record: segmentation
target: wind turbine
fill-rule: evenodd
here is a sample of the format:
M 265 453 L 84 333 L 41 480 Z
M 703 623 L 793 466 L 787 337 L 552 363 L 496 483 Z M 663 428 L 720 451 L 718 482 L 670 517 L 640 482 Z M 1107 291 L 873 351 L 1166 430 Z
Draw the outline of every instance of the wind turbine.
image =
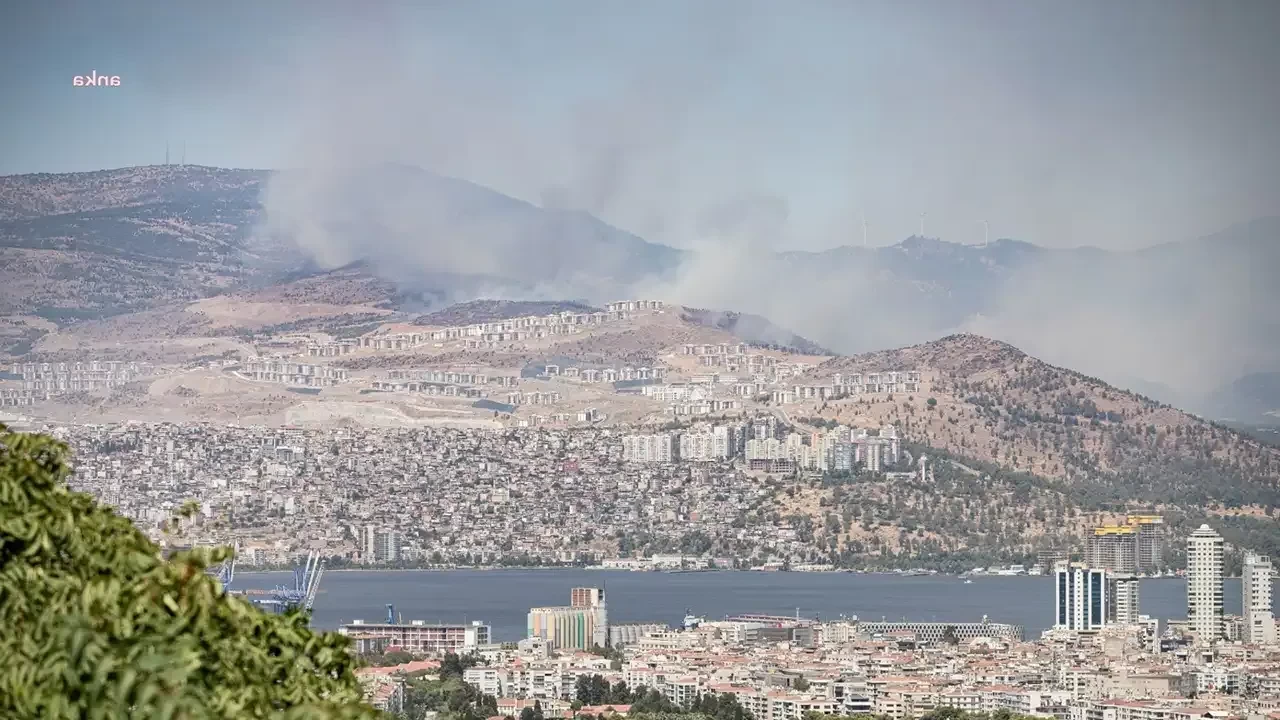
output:
M 925 219 L 928 213 L 920 213 L 920 224 L 919 235 L 921 238 L 925 237 Z
M 984 241 L 983 246 L 984 250 L 988 245 L 989 241 L 989 221 L 983 220 L 984 228 Z
M 865 249 L 868 245 L 868 226 L 865 214 L 862 217 L 862 223 L 863 245 Z

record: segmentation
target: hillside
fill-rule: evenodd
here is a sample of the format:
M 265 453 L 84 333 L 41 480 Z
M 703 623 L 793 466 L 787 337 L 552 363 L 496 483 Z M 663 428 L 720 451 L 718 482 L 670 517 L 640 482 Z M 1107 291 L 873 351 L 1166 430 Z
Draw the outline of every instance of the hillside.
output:
M 1050 361 L 1212 416 L 1253 422 L 1278 409 L 1252 391 L 1280 365 L 1280 289 L 1268 274 L 1280 263 L 1280 218 L 1261 218 L 1204 238 L 1167 243 L 1132 252 L 1085 247 L 1047 248 L 1012 239 L 997 239 L 983 247 L 918 236 L 880 247 L 844 246 L 823 250 L 725 256 L 725 247 L 686 251 L 647 241 L 583 212 L 541 207 L 465 181 L 410 167 L 386 164 L 331 172 L 244 170 L 168 165 L 76 173 L 0 177 L 0 313 L 12 327 L 0 328 L 0 350 L 22 355 L 46 330 L 42 320 L 61 325 L 186 303 L 225 293 L 285 292 L 313 303 L 349 298 L 417 316 L 481 297 L 553 303 L 571 297 L 596 306 L 620 297 L 658 297 L 696 307 L 731 308 L 735 315 L 706 315 L 712 328 L 732 321 L 739 335 L 814 352 L 854 353 L 906 345 L 961 331 L 1002 339 Z M 787 329 L 783 334 L 754 318 L 765 317 Z
M 897 548 L 899 538 L 916 552 L 964 552 L 997 546 L 1027 551 L 1077 538 L 1084 527 L 1124 511 L 1153 510 L 1169 514 L 1178 526 L 1211 516 L 1229 540 L 1272 551 L 1280 550 L 1280 536 L 1271 517 L 1280 502 L 1280 450 L 1245 435 L 1078 373 L 1049 365 L 1006 344 L 971 335 L 953 335 L 937 341 L 895 350 L 827 360 L 808 374 L 814 380 L 841 373 L 915 367 L 927 373 L 933 383 L 928 394 L 868 400 L 841 400 L 786 409 L 790 417 L 809 427 L 833 420 L 865 424 L 894 423 L 919 453 L 956 460 L 936 463 L 936 481 L 855 482 L 833 488 L 810 488 L 789 510 L 808 507 L 810 516 L 826 524 L 826 513 L 842 507 L 872 528 L 884 520 Z M 865 543 L 861 530 L 841 537 Z
M 389 301 L 419 312 L 500 292 L 532 295 L 589 278 L 593 288 L 607 297 L 636 280 L 662 274 L 677 263 L 679 252 L 618 230 L 585 213 L 544 209 L 467 182 L 404 166 L 363 167 L 318 186 L 307 173 L 165 165 L 63 174 L 36 174 L 0 177 L 0 315 L 33 314 L 61 323 L 152 309 L 171 303 L 289 283 L 311 279 L 306 292 L 325 294 L 327 282 L 350 283 L 329 271 L 362 272 L 377 282 L 395 284 Z M 423 246 L 424 237 L 439 245 L 436 253 Z

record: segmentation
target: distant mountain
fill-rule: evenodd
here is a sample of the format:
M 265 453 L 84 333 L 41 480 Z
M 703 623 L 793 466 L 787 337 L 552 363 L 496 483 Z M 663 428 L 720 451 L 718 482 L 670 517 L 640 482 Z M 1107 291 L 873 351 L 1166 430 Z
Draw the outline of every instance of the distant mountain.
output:
M 297 171 L 229 170 L 209 167 L 164 165 L 82 173 L 21 175 L 0 178 L 0 282 L 0 314 L 29 313 L 59 319 L 105 316 L 328 272 L 336 268 L 360 265 L 372 275 L 396 282 L 407 305 L 422 310 L 480 296 L 543 299 L 563 298 L 560 288 L 577 285 L 611 297 L 613 289 L 667 273 L 677 266 L 682 253 L 614 228 L 586 213 L 544 209 L 461 180 L 402 166 L 377 166 L 335 175 Z
M 1280 371 L 1280 282 L 1280 218 L 1266 218 L 1205 238 L 1122 252 L 1092 248 L 1052 249 L 1004 238 L 982 247 L 914 236 L 887 248 L 841 247 L 819 252 L 739 253 L 730 245 L 689 252 L 650 242 L 582 212 L 539 207 L 471 183 L 406 166 L 385 165 L 347 170 L 236 170 L 191 166 L 153 166 L 84 173 L 0 177 L 0 315 L 35 314 L 60 322 L 132 312 L 231 291 L 258 290 L 311 277 L 307 292 L 323 296 L 329 272 L 341 268 L 343 293 L 357 273 L 395 288 L 379 306 L 421 313 L 476 299 L 554 302 L 577 297 L 594 306 L 623 297 L 652 296 L 694 307 L 730 308 L 749 326 L 759 316 L 826 348 L 846 354 L 917 343 L 955 332 L 973 332 L 1013 343 L 1042 358 L 1213 416 L 1243 416 L 1267 410 L 1228 388 L 1240 378 Z
M 1219 387 L 1204 400 L 1205 411 L 1213 416 L 1253 425 L 1280 426 L 1280 372 L 1249 374 Z

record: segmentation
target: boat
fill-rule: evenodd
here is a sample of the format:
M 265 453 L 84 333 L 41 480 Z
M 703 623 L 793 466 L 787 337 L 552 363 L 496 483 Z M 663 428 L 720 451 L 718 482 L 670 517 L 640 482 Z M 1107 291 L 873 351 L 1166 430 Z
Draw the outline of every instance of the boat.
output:
M 963 584 L 969 585 L 967 584 L 972 584 L 973 581 L 970 579 L 965 579 L 965 580 Z

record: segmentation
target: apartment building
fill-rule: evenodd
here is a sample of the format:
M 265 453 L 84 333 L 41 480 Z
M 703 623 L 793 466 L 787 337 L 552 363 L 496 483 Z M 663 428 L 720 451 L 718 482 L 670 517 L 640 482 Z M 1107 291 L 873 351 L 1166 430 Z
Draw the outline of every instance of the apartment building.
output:
M 420 620 L 415 620 L 408 624 L 394 623 L 368 623 L 358 619 L 339 628 L 339 632 L 347 635 L 356 634 L 387 638 L 387 648 L 398 648 L 408 652 L 440 656 L 447 653 L 464 654 L 482 645 L 488 645 L 491 641 L 491 627 L 479 621 L 474 621 L 469 624 L 428 624 Z
M 1224 539 L 1207 524 L 1203 524 L 1187 539 L 1187 588 L 1188 620 L 1200 643 L 1206 644 L 1215 642 L 1224 636 L 1223 582 L 1224 564 L 1223 559 Z
M 627 462 L 640 462 L 663 463 L 674 462 L 678 457 L 678 451 L 674 436 L 670 432 L 645 435 L 626 435 L 622 437 L 623 455 L 623 460 Z
M 1273 570 L 1270 558 L 1249 551 L 1245 557 L 1243 569 L 1242 602 L 1242 612 L 1244 628 L 1244 641 L 1251 643 L 1265 645 L 1274 645 L 1277 640 L 1276 624 L 1272 610 Z

